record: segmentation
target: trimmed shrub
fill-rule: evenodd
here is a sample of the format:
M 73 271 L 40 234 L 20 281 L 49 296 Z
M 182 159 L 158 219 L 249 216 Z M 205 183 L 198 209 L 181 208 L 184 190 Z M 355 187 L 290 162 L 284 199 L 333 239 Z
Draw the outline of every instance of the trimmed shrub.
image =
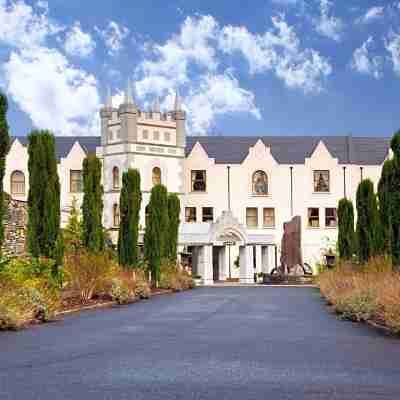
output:
M 135 295 L 139 298 L 143 299 L 147 299 L 150 297 L 151 291 L 147 277 L 145 271 L 141 270 L 137 270 L 135 273 Z
M 161 272 L 160 283 L 159 287 L 165 289 L 170 289 L 174 291 L 180 291 L 190 289 L 195 287 L 195 284 L 191 276 L 184 270 L 177 266 L 173 263 L 166 261 L 164 261 L 161 268 Z
M 167 245 L 167 256 L 171 262 L 175 263 L 177 259 L 177 252 L 178 236 L 180 221 L 180 201 L 178 195 L 174 193 L 170 193 L 168 196 L 168 213 L 169 219 L 168 232 L 169 230 Z
M 340 258 L 344 260 L 348 260 L 352 258 L 355 252 L 355 243 L 354 220 L 354 211 L 352 202 L 349 200 L 344 198 L 339 201 L 338 210 L 338 246 L 339 254 Z
M 119 278 L 113 278 L 111 284 L 111 290 L 110 292 L 112 299 L 121 305 L 130 303 L 130 302 L 134 301 L 135 297 L 135 286 L 130 284 L 123 279 Z
M 398 267 L 400 267 L 400 130 L 393 137 L 391 143 L 391 148 L 394 154 L 393 165 L 393 172 L 391 182 L 391 194 L 390 198 L 391 204 L 391 236 L 392 234 L 391 243 L 391 248 L 393 259 L 394 264 Z

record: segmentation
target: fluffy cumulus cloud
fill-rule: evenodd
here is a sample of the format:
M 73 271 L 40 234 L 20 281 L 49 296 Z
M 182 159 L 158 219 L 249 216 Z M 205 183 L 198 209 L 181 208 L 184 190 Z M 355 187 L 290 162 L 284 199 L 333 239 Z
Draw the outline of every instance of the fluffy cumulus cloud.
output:
M 382 78 L 382 67 L 383 61 L 382 57 L 376 55 L 372 55 L 371 52 L 374 42 L 373 38 L 369 37 L 362 45 L 354 51 L 352 60 L 350 65 L 352 69 L 362 74 L 370 75 L 377 79 Z
M 72 66 L 60 52 L 42 47 L 38 47 L 30 49 L 24 49 L 20 51 L 12 52 L 9 60 L 4 66 L 8 92 L 21 109 L 28 114 L 36 127 L 46 128 L 65 135 L 84 135 L 97 134 L 97 116 L 100 103 L 94 76 Z
M 232 53 L 237 51 L 241 52 L 249 64 L 250 72 L 254 74 L 271 71 L 279 78 L 290 88 L 295 88 L 303 90 L 305 92 L 319 92 L 322 88 L 322 80 L 332 73 L 332 68 L 328 60 L 317 51 L 313 49 L 307 48 L 303 49 L 299 39 L 293 28 L 287 24 L 284 18 L 280 17 L 272 17 L 273 28 L 263 34 L 252 34 L 244 27 L 238 27 L 228 26 L 223 28 L 221 34 L 219 43 L 222 50 L 227 53 Z
M 390 32 L 388 36 L 385 41 L 385 46 L 390 55 L 390 59 L 392 63 L 394 72 L 398 75 L 400 75 L 400 33 Z
M 96 46 L 95 41 L 89 33 L 82 31 L 79 21 L 75 23 L 69 30 L 66 35 L 65 40 L 64 46 L 66 53 L 72 56 L 87 57 L 92 54 Z
M 101 29 L 97 27 L 95 28 L 97 32 L 103 39 L 106 46 L 108 50 L 108 54 L 111 56 L 118 54 L 124 47 L 124 41 L 128 36 L 130 32 L 128 28 L 122 25 L 120 25 L 114 21 L 110 21 L 105 29 Z
M 23 1 L 12 1 L 0 0 L 0 43 L 10 47 L 9 58 L 3 61 L 0 72 L 2 76 L 2 83 L 7 93 L 18 106 L 23 111 L 30 117 L 34 126 L 38 128 L 50 129 L 59 134 L 69 135 L 98 134 L 98 109 L 100 105 L 96 79 L 90 74 L 80 68 L 73 65 L 59 49 L 48 47 L 49 39 L 59 39 L 58 35 L 67 29 L 49 19 L 47 2 L 42 1 L 35 8 L 28 5 Z M 69 44 L 67 52 L 84 53 L 88 51 L 87 47 Z M 67 42 L 70 35 L 72 31 L 67 31 Z M 73 28 L 81 28 L 76 23 Z
M 374 21 L 383 18 L 385 14 L 385 8 L 382 6 L 376 6 L 369 8 L 364 15 L 357 20 L 358 23 L 362 23 L 366 24 Z
M 316 31 L 320 34 L 336 41 L 340 41 L 344 27 L 344 24 L 342 20 L 331 13 L 333 5 L 333 2 L 329 0 L 320 0 L 320 14 L 319 18 L 316 18 L 314 22 Z

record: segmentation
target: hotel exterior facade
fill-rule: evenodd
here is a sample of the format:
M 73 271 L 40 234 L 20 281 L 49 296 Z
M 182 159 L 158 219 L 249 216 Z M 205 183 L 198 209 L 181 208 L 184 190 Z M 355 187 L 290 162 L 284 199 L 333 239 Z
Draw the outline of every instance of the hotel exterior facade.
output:
M 178 192 L 181 202 L 181 223 L 179 235 L 179 253 L 190 256 L 193 272 L 201 277 L 205 285 L 231 278 L 239 278 L 241 282 L 253 282 L 255 272 L 269 272 L 279 263 L 283 224 L 300 215 L 302 223 L 302 251 L 304 261 L 315 267 L 329 248 L 335 247 L 337 238 L 337 204 L 341 198 L 346 197 L 354 201 L 358 184 L 363 178 L 370 178 L 377 186 L 384 161 L 390 157 L 389 139 L 375 137 L 329 136 L 322 137 L 308 136 L 255 137 L 251 136 L 187 136 L 185 131 L 186 117 L 178 94 L 173 111 L 161 113 L 157 103 L 149 112 L 139 111 L 128 89 L 124 103 L 117 109 L 112 107 L 110 98 L 101 112 L 101 137 L 56 137 L 58 168 L 61 186 L 62 225 L 67 222 L 70 208 L 74 197 L 80 205 L 83 197 L 82 163 L 88 152 L 94 152 L 103 162 L 104 205 L 103 222 L 115 242 L 118 234 L 119 214 L 119 199 L 123 172 L 132 167 L 140 171 L 143 198 L 140 216 L 140 238 L 142 242 L 145 225 L 146 206 L 149 201 L 151 188 L 158 183 L 164 184 L 170 192 Z M 26 201 L 28 193 L 28 158 L 26 137 L 14 137 L 6 162 L 4 188 L 14 199 Z

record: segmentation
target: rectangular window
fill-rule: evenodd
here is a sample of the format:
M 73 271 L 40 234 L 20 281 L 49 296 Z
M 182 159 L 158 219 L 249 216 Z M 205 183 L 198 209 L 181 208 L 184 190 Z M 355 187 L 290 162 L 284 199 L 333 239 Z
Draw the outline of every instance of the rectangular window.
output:
M 154 131 L 153 134 L 153 139 L 158 141 L 160 137 L 159 136 L 159 131 Z
M 148 130 L 143 130 L 142 133 L 142 138 L 146 140 L 148 139 Z
M 335 208 L 326 208 L 325 211 L 325 226 L 330 228 L 334 228 L 337 227 L 337 209 Z
M 318 170 L 314 171 L 314 192 L 319 193 L 326 193 L 330 191 L 330 175 L 328 170 Z
M 263 211 L 263 227 L 266 228 L 271 228 L 275 227 L 275 209 L 273 208 L 264 208 Z
M 191 191 L 194 192 L 205 192 L 206 190 L 206 171 L 204 170 L 192 170 L 191 173 Z
M 319 208 L 309 208 L 308 211 L 308 226 L 312 228 L 319 228 L 320 224 L 319 221 Z
M 80 170 L 71 170 L 70 173 L 70 192 L 73 193 L 79 193 L 83 192 L 83 178 L 82 171 Z
M 170 140 L 170 132 L 164 132 L 164 140 L 167 142 L 171 141 Z
M 185 222 L 192 223 L 192 222 L 196 222 L 196 207 L 186 207 L 185 210 Z
M 246 224 L 248 228 L 258 228 L 258 209 L 256 208 L 246 208 Z
M 213 222 L 214 218 L 213 217 L 213 208 L 211 207 L 203 207 L 202 210 L 202 221 L 205 222 Z

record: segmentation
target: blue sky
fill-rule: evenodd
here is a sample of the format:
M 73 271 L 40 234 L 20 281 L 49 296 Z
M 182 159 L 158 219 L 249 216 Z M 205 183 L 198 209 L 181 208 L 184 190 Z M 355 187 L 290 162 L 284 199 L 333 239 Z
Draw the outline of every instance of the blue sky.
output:
M 0 0 L 0 87 L 8 96 L 10 104 L 9 122 L 13 135 L 25 135 L 34 127 L 53 130 L 57 135 L 99 135 L 98 111 L 105 99 L 107 86 L 111 86 L 115 107 L 120 103 L 128 76 L 135 81 L 137 102 L 142 109 L 150 108 L 158 96 L 164 110 L 171 110 L 175 90 L 180 89 L 188 115 L 187 127 L 190 134 L 259 135 L 358 135 L 389 136 L 400 127 L 399 108 L 400 90 L 400 0 L 255 0 L 244 2 L 199 0 L 173 1 L 149 0 L 141 2 L 124 0 L 100 1 L 53 0 L 49 1 Z

